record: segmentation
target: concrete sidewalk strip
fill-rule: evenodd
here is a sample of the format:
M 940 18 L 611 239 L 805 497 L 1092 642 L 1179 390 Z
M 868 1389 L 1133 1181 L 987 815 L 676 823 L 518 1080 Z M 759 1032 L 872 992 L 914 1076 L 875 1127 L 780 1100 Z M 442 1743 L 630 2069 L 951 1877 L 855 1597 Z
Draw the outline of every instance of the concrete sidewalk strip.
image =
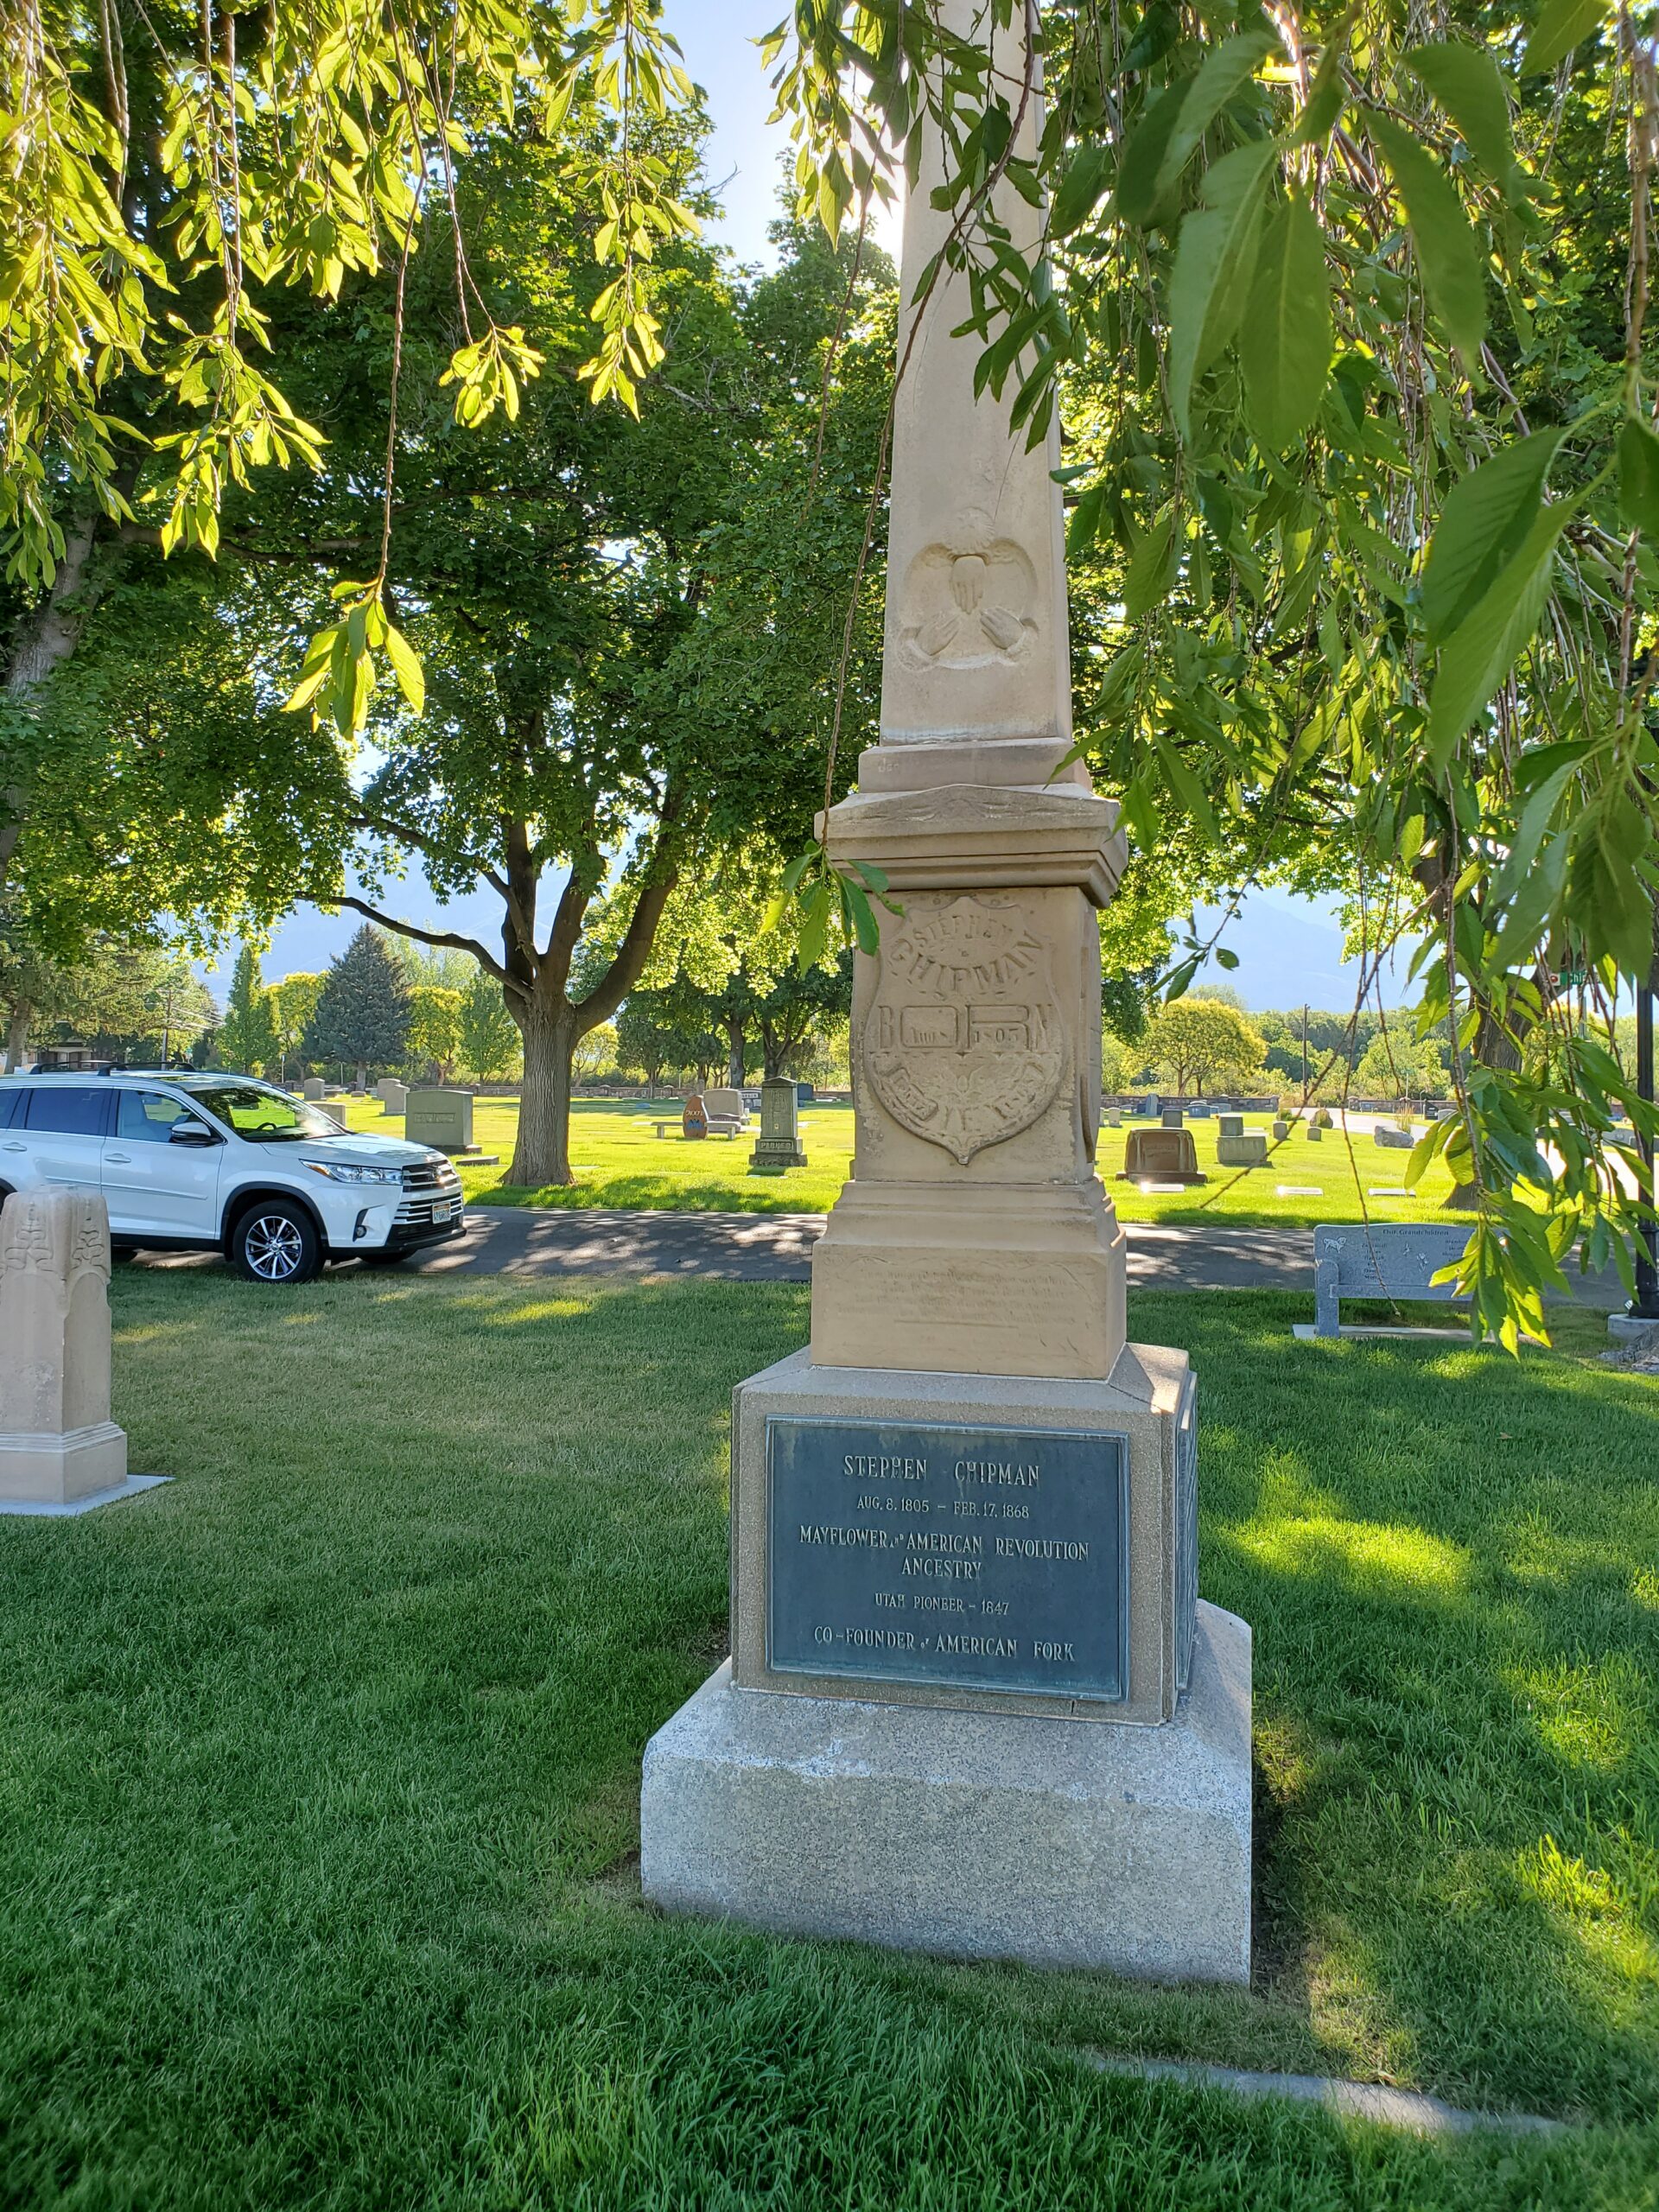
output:
M 1404 2132 L 1437 2138 L 1456 2137 L 1484 2131 L 1509 2134 L 1548 2135 L 1562 2132 L 1567 2124 L 1537 2114 L 1463 2109 L 1425 2093 L 1331 2077 L 1251 2071 L 1207 2064 L 1080 2052 L 1074 2055 L 1095 2070 L 1154 2083 L 1169 2082 L 1190 2088 L 1210 2088 L 1245 2098 L 1271 2097 L 1317 2105 L 1341 2117 L 1358 2119 Z

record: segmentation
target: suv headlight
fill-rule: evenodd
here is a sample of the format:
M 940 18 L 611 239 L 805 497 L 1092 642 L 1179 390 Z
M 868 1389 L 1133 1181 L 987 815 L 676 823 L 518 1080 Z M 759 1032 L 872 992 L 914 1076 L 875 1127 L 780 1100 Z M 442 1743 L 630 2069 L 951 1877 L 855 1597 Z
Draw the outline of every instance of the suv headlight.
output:
M 340 1162 L 307 1160 L 302 1164 L 311 1170 L 328 1179 L 344 1183 L 401 1185 L 403 1178 L 401 1167 L 382 1167 Z

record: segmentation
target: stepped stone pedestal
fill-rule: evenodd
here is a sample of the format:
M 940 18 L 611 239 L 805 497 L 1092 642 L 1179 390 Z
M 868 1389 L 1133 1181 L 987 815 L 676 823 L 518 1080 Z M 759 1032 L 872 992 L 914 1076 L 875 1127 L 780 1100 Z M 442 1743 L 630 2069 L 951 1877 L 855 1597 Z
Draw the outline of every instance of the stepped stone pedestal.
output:
M 111 1421 L 111 1332 L 107 1294 L 111 1267 L 107 1211 L 101 1196 L 78 1191 L 48 1187 L 14 1192 L 0 1211 L 0 1500 L 61 1505 L 122 1488 L 128 1476 L 125 1433 Z
M 910 347 L 919 276 L 946 242 L 952 216 L 932 205 L 943 149 L 926 143 L 906 215 L 901 345 L 910 354 L 896 402 L 880 734 L 824 825 L 831 861 L 882 872 L 878 950 L 856 956 L 851 1029 L 856 1164 L 813 1255 L 811 1345 L 737 1387 L 734 1407 L 731 1659 L 646 1747 L 641 1801 L 644 1893 L 666 1909 L 723 1914 L 767 1927 L 954 1953 L 1173 1977 L 1245 1980 L 1249 1948 L 1250 1631 L 1198 1601 L 1198 1404 L 1185 1354 L 1127 1342 L 1123 1236 L 1099 1175 L 1101 972 L 1097 918 L 1126 861 L 1116 812 L 1073 760 L 1058 430 L 1031 453 L 998 401 L 973 389 L 977 346 L 950 335 L 969 313 L 965 277 L 945 274 Z M 1023 14 L 994 38 L 985 0 L 941 0 L 947 28 L 993 47 L 991 67 L 1019 84 L 1027 66 Z M 1018 249 L 1038 251 L 1041 217 L 1007 189 L 995 206 Z M 1037 99 L 1021 124 L 1027 148 L 1041 125 Z M 1188 1147 L 1189 1133 L 1135 1132 Z

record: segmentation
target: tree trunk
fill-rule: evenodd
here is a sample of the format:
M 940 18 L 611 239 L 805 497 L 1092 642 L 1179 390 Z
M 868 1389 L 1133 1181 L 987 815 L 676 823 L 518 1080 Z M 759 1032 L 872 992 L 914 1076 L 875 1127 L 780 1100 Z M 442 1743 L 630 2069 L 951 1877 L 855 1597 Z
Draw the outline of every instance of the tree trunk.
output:
M 97 514 L 90 514 L 69 527 L 52 586 L 16 646 L 3 686 L 9 702 L 21 705 L 74 652 L 86 611 L 85 602 L 79 598 L 91 558 L 98 523 Z M 0 775 L 0 881 L 3 888 L 27 815 L 29 794 L 22 785 Z
M 741 1090 L 743 1086 L 745 1072 L 745 1023 L 740 1016 L 727 1015 L 724 1024 L 727 1033 L 728 1052 L 727 1076 L 728 1088 Z
M 533 1188 L 571 1185 L 575 1179 L 569 1163 L 569 1131 L 575 1046 L 577 1040 L 574 1009 L 567 1003 L 545 1004 L 538 995 L 520 1011 L 515 1007 L 524 1046 L 524 1074 L 517 1141 L 507 1179 L 515 1186 Z
M 6 1054 L 7 1070 L 12 1073 L 17 1073 L 26 1050 L 33 1009 L 27 1004 L 20 1001 L 11 1010 L 8 1027 Z

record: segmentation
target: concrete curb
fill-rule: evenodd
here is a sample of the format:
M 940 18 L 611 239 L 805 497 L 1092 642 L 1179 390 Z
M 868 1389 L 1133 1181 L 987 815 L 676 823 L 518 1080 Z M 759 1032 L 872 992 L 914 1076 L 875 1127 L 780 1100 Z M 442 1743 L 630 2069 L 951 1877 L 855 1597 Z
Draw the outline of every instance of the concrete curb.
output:
M 1145 2082 L 1213 2089 L 1246 2098 L 1275 2097 L 1292 2102 L 1315 2104 L 1333 2113 L 1432 2138 L 1448 2139 L 1484 2131 L 1513 2135 L 1553 2135 L 1565 2131 L 1568 2124 L 1536 2114 L 1462 2109 L 1424 2093 L 1330 2077 L 1245 2070 L 1206 2064 L 1122 2056 L 1085 2051 L 1072 2054 L 1094 2070 Z

